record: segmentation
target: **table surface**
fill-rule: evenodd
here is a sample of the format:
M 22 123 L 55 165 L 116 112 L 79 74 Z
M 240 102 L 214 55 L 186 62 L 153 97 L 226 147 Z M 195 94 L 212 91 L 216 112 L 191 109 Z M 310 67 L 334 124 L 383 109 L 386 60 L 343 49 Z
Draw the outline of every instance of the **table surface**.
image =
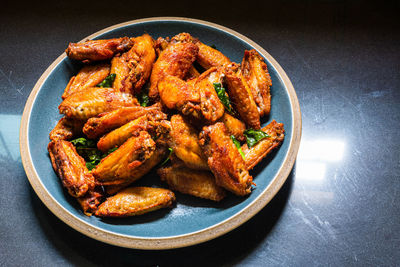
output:
M 399 4 L 380 4 L 376 2 L 340 1 L 287 1 L 269 4 L 231 4 L 229 13 L 225 4 L 206 1 L 193 8 L 187 1 L 180 4 L 126 1 L 105 4 L 69 1 L 64 4 L 57 1 L 24 4 L 19 7 L 17 1 L 1 5 L 0 25 L 0 266 L 32 266 L 82 265 L 86 266 L 159 265 L 256 265 L 397 265 L 400 261 L 400 201 L 400 144 L 398 140 L 400 124 L 400 49 Z M 21 163 L 18 138 L 21 115 L 30 91 L 42 73 L 64 50 L 69 41 L 77 41 L 103 28 L 130 20 L 155 16 L 176 16 L 197 18 L 217 23 L 242 33 L 263 47 L 279 62 L 290 78 L 296 90 L 301 107 L 303 124 L 301 147 L 294 167 L 282 189 L 266 207 L 244 225 L 217 239 L 191 247 L 164 251 L 143 251 L 116 247 L 93 240 L 77 232 L 58 219 L 44 206 L 30 186 Z

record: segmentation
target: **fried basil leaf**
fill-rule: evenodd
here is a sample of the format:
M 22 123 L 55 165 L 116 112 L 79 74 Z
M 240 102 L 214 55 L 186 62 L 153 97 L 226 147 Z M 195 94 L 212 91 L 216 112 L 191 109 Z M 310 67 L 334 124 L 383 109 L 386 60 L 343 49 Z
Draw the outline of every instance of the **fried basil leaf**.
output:
M 268 134 L 260 130 L 248 129 L 244 131 L 244 135 L 246 136 L 246 142 L 249 148 L 250 148 L 253 146 L 262 139 L 270 137 Z
M 168 148 L 169 152 L 167 157 L 166 158 L 160 165 L 160 166 L 164 166 L 169 160 L 172 153 L 173 153 L 173 149 L 172 148 Z
M 116 74 L 113 73 L 113 74 L 108 75 L 102 82 L 95 86 L 98 87 L 104 87 L 111 88 L 116 77 Z
M 224 106 L 228 112 L 232 113 L 233 111 L 229 97 L 227 93 L 226 92 L 225 88 L 222 87 L 221 83 L 213 83 L 213 85 L 221 102 Z
M 137 99 L 139 102 L 141 106 L 146 107 L 147 107 L 150 101 L 149 96 L 145 93 L 147 92 L 142 91 L 142 92 L 137 95 L 136 94 Z
M 239 152 L 243 159 L 245 158 L 245 156 L 241 148 L 241 144 L 240 143 L 234 136 L 235 135 L 231 135 L 230 137 L 233 142 L 237 148 Z

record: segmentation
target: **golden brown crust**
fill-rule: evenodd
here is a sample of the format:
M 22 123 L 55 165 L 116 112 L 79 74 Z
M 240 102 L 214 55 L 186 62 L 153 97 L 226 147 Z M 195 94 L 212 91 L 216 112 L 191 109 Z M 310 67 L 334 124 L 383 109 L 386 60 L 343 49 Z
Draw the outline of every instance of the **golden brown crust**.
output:
M 74 146 L 69 141 L 59 140 L 50 142 L 48 146 L 48 150 L 54 171 L 56 172 L 58 176 L 61 180 L 63 185 L 68 191 L 71 196 L 76 197 L 80 197 L 84 195 L 88 190 L 93 190 L 95 183 L 94 178 L 87 168 L 85 164 L 85 160 L 78 154 Z
M 248 170 L 250 170 L 256 165 L 274 149 L 278 147 L 283 142 L 284 138 L 284 126 L 282 123 L 278 123 L 274 120 L 269 124 L 261 129 L 266 132 L 270 137 L 264 139 L 260 141 L 254 146 L 249 149 L 246 143 L 242 146 L 242 150 L 245 155 L 245 159 L 246 165 Z
M 88 65 L 83 67 L 76 76 L 73 76 L 65 89 L 61 99 L 64 99 L 73 93 L 90 87 L 94 87 L 100 83 L 109 75 L 110 71 L 110 64 L 102 63 L 103 64 Z
M 109 198 L 101 204 L 95 214 L 96 216 L 105 217 L 123 217 L 139 215 L 162 208 L 171 207 L 175 200 L 175 196 L 173 192 L 167 189 L 146 187 L 130 187 Z
M 54 129 L 50 132 L 49 136 L 50 140 L 54 141 L 61 140 L 69 140 L 81 134 L 82 132 L 82 128 L 84 124 L 84 121 L 63 117 L 58 122 Z
M 166 114 L 161 112 L 161 107 L 159 104 L 155 104 L 155 105 L 147 107 L 137 106 L 127 107 L 123 107 L 107 113 L 104 113 L 97 117 L 90 118 L 85 124 L 83 128 L 83 132 L 88 138 L 95 139 L 104 134 L 144 115 L 148 114 L 158 119 L 166 119 Z
M 231 63 L 230 59 L 224 55 L 224 54 L 217 50 L 197 40 L 196 39 L 195 43 L 199 49 L 198 55 L 196 60 L 203 68 L 208 69 L 212 67 L 218 67 Z
M 84 63 L 89 63 L 94 61 L 98 61 L 110 59 L 115 55 L 122 52 L 126 51 L 132 47 L 135 41 L 127 37 L 121 37 L 123 38 L 118 38 L 102 40 L 91 40 L 81 43 L 70 43 L 68 47 L 65 51 L 69 58 L 76 60 L 82 61 Z
M 205 157 L 199 144 L 198 131 L 194 128 L 180 115 L 173 115 L 171 118 L 171 125 L 172 127 L 170 143 L 170 147 L 172 147 L 174 152 L 176 156 L 184 162 L 186 166 L 193 169 L 204 170 L 209 170 L 206 157 Z
M 145 173 L 138 172 L 136 169 L 154 153 L 156 146 L 150 135 L 146 131 L 142 131 L 131 137 L 116 150 L 103 159 L 101 161 L 92 171 L 93 176 L 96 178 L 99 184 L 104 185 L 120 184 L 128 180 L 137 180 Z
M 181 79 L 185 77 L 192 65 L 196 58 L 198 51 L 197 46 L 191 43 L 176 43 L 174 44 L 170 44 L 166 49 L 162 51 L 159 57 L 154 64 L 150 79 L 149 97 L 153 99 L 158 99 L 158 91 L 157 86 L 160 79 L 166 75 L 170 75 L 175 76 Z
M 270 114 L 271 102 L 270 87 L 272 86 L 272 82 L 268 71 L 267 66 L 262 57 L 254 49 L 249 51 L 245 50 L 244 56 L 241 67 L 241 71 L 244 79 L 250 87 L 253 98 L 258 107 L 259 112 L 261 117 L 262 116 Z
M 125 106 L 133 106 L 138 105 L 137 100 L 126 94 L 116 91 L 111 88 L 105 88 L 91 87 L 85 89 L 81 91 L 76 92 L 68 96 L 59 106 L 59 112 L 69 117 L 84 120 L 95 116 L 104 112 L 108 112 Z
M 135 94 L 139 93 L 142 87 L 147 81 L 151 73 L 152 67 L 156 57 L 153 39 L 147 34 L 135 38 L 135 43 L 131 49 L 127 52 L 118 57 L 114 57 L 112 60 L 111 69 L 111 73 L 115 73 L 116 77 L 113 86 L 117 90 L 127 93 Z
M 234 107 L 238 112 L 241 117 L 248 126 L 255 129 L 260 129 L 260 116 L 256 105 L 251 94 L 250 90 L 247 85 L 247 84 L 243 82 L 239 69 L 239 66 L 235 63 L 225 66 L 225 78 L 227 85 L 228 93 L 232 103 Z
M 251 188 L 252 178 L 248 172 L 244 161 L 235 145 L 231 139 L 225 126 L 221 121 L 213 125 L 204 127 L 202 132 L 200 134 L 200 143 L 206 156 L 208 157 L 208 164 L 216 179 L 217 184 L 234 193 L 234 194 L 242 196 L 251 193 Z
M 230 135 L 234 135 L 236 139 L 240 141 L 244 141 L 245 139 L 244 135 L 243 134 L 246 129 L 246 127 L 244 123 L 238 119 L 234 117 L 226 112 L 225 112 L 223 116 L 220 119 L 220 121 L 224 123 Z
M 215 201 L 220 201 L 227 195 L 224 189 L 216 184 L 215 179 L 212 173 L 208 171 L 203 171 L 195 170 L 180 166 L 172 165 L 172 166 L 159 169 L 157 172 L 161 178 L 162 181 L 166 182 L 171 190 L 178 191 L 182 193 L 192 195 L 198 197 Z

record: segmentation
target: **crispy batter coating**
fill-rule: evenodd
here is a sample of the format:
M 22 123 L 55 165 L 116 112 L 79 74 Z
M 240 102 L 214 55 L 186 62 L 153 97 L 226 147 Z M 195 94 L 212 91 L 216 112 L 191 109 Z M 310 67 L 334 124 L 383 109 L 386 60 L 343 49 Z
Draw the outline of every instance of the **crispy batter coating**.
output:
M 193 169 L 204 170 L 209 170 L 206 158 L 199 144 L 198 131 L 192 126 L 180 115 L 173 115 L 171 118 L 171 125 L 172 127 L 170 143 L 170 147 L 172 147 L 174 152 L 176 156 L 184 162 L 186 166 Z
M 193 195 L 194 196 L 215 201 L 220 201 L 227 195 L 224 189 L 216 184 L 215 179 L 212 173 L 208 171 L 203 171 L 190 169 L 182 166 L 172 165 L 172 166 L 159 169 L 157 172 L 161 178 L 162 181 L 166 182 L 171 190 L 175 190 L 185 194 Z
M 111 73 L 116 73 L 116 77 L 113 86 L 116 89 L 122 92 L 134 94 L 139 93 L 142 87 L 147 81 L 151 73 L 152 67 L 156 57 L 153 40 L 151 36 L 147 34 L 135 38 L 135 43 L 131 49 L 127 52 L 118 57 L 112 58 Z
M 218 70 L 214 67 L 201 74 L 196 80 L 194 87 L 198 89 L 200 93 L 200 102 L 201 111 L 203 118 L 209 123 L 213 123 L 223 116 L 225 109 L 218 96 L 213 85 L 210 81 L 212 79 L 218 79 L 216 78 L 210 78 L 215 76 Z
M 102 64 L 89 65 L 85 66 L 81 69 L 77 75 L 72 77 L 69 82 L 63 93 L 62 98 L 63 100 L 67 97 L 73 93 L 84 89 L 89 87 L 93 87 L 100 83 L 109 75 L 110 71 L 110 65 L 106 63 L 100 63 Z
M 161 107 L 159 104 L 155 104 L 155 105 L 147 107 L 137 106 L 127 107 L 123 107 L 110 112 L 101 114 L 97 117 L 90 118 L 85 124 L 83 128 L 83 132 L 88 138 L 95 139 L 104 134 L 127 123 L 144 115 L 148 114 L 152 116 L 157 119 L 166 119 L 166 114 L 161 112 Z
M 159 209 L 167 207 L 171 207 L 175 200 L 175 196 L 173 192 L 167 189 L 146 187 L 130 187 L 109 198 L 101 204 L 95 214 L 96 216 L 105 217 L 123 217 L 139 215 Z
M 225 112 L 223 116 L 221 117 L 220 121 L 224 123 L 230 135 L 234 135 L 236 139 L 240 141 L 244 141 L 245 139 L 244 135 L 243 134 L 246 129 L 246 127 L 244 123 L 238 119 L 234 117 L 226 112 Z
M 103 191 L 98 187 L 96 187 L 92 190 L 88 190 L 88 192 L 86 192 L 86 194 L 81 197 L 77 198 L 78 201 L 81 206 L 83 211 L 85 215 L 90 216 L 96 211 L 102 200 L 104 196 L 104 195 Z
M 241 67 L 241 71 L 244 79 L 250 87 L 254 101 L 257 104 L 260 116 L 268 115 L 270 113 L 271 103 L 270 87 L 272 86 L 272 82 L 268 71 L 267 66 L 262 57 L 254 49 L 249 51 L 245 50 L 244 56 Z
M 99 184 L 104 185 L 120 184 L 128 180 L 133 181 L 138 179 L 150 170 L 149 168 L 146 172 L 138 171 L 138 168 L 148 159 L 149 159 L 156 149 L 156 145 L 149 134 L 145 131 L 141 131 L 140 133 L 136 133 L 136 136 L 131 137 L 116 150 L 103 159 L 101 161 L 92 171 L 92 173 L 99 183 Z
M 71 196 L 76 197 L 80 197 L 84 195 L 88 190 L 92 190 L 94 188 L 95 184 L 94 178 L 87 168 L 85 164 L 85 160 L 78 154 L 73 144 L 67 141 L 63 140 L 59 140 L 50 142 L 48 146 L 48 150 L 54 171 L 55 171 L 61 180 L 63 185 L 68 191 Z
M 181 79 L 185 77 L 192 65 L 196 58 L 198 51 L 197 46 L 191 43 L 176 43 L 174 44 L 170 44 L 166 49 L 162 51 L 160 55 L 154 64 L 150 79 L 149 97 L 153 99 L 158 99 L 158 91 L 157 86 L 160 79 L 166 75 L 170 75 L 175 76 Z
M 261 129 L 265 132 L 271 136 L 260 141 L 254 146 L 249 149 L 246 143 L 242 146 L 242 150 L 245 155 L 245 159 L 246 165 L 248 170 L 250 170 L 256 165 L 274 149 L 278 147 L 283 142 L 284 138 L 284 126 L 282 123 L 278 123 L 274 120 L 269 124 Z
M 50 140 L 54 141 L 61 140 L 69 140 L 81 134 L 83 125 L 84 125 L 84 121 L 69 118 L 63 117 L 58 122 L 54 129 L 50 132 L 49 136 Z
M 205 126 L 199 136 L 201 145 L 205 154 L 208 158 L 208 164 L 216 179 L 217 185 L 221 186 L 235 194 L 242 196 L 251 193 L 252 176 L 250 176 L 247 170 L 245 162 L 230 137 L 227 129 L 221 121 L 211 126 Z
M 81 61 L 84 63 L 89 63 L 94 61 L 98 61 L 110 59 L 115 55 L 122 52 L 126 51 L 132 47 L 135 41 L 127 37 L 121 37 L 123 38 L 118 38 L 102 40 L 90 40 L 80 43 L 70 43 L 68 47 L 65 52 L 72 59 Z
M 97 115 L 101 113 L 111 111 L 125 106 L 134 106 L 138 105 L 137 100 L 126 94 L 116 91 L 111 88 L 105 88 L 91 87 L 74 93 L 69 96 L 59 105 L 59 109 L 60 113 L 64 114 L 68 117 L 84 120 Z
M 234 107 L 236 109 L 243 120 L 249 127 L 256 129 L 260 129 L 260 116 L 258 110 L 251 93 L 246 83 L 244 83 L 240 73 L 239 66 L 235 63 L 225 66 L 225 78 L 227 85 L 228 93 L 230 97 Z

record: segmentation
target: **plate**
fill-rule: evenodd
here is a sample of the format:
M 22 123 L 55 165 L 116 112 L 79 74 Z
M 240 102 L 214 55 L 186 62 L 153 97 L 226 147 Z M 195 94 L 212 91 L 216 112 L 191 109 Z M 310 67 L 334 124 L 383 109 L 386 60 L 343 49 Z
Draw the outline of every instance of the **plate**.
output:
M 289 79 L 281 67 L 263 48 L 244 36 L 228 28 L 209 22 L 186 18 L 166 17 L 157 17 L 130 21 L 109 27 L 93 34 L 84 39 L 102 39 L 126 36 L 138 36 L 146 32 L 155 38 L 162 36 L 173 36 L 181 32 L 188 32 L 207 44 L 214 45 L 234 62 L 241 62 L 245 49 L 255 49 L 265 58 L 272 80 L 272 107 L 270 116 L 263 121 L 264 126 L 273 119 L 284 124 L 286 133 L 285 140 L 280 148 L 261 163 L 251 173 L 257 186 L 248 197 L 238 197 L 231 195 L 219 203 L 216 203 L 177 193 L 177 205 L 172 209 L 166 209 L 135 217 L 119 219 L 105 219 L 85 216 L 74 198 L 70 197 L 62 187 L 58 177 L 54 173 L 47 151 L 48 135 L 61 116 L 58 112 L 58 106 L 61 101 L 61 95 L 70 78 L 78 72 L 81 65 L 68 59 L 64 53 L 55 60 L 42 75 L 34 87 L 28 99 L 22 116 L 20 134 L 20 148 L 22 161 L 28 178 L 34 190 L 41 200 L 56 216 L 76 230 L 92 238 L 111 244 L 124 247 L 142 249 L 168 249 L 188 246 L 207 241 L 227 233 L 247 221 L 265 206 L 279 190 L 287 178 L 292 168 L 298 151 L 301 135 L 301 115 L 296 93 Z M 138 181 L 138 185 L 163 186 L 154 171 Z

